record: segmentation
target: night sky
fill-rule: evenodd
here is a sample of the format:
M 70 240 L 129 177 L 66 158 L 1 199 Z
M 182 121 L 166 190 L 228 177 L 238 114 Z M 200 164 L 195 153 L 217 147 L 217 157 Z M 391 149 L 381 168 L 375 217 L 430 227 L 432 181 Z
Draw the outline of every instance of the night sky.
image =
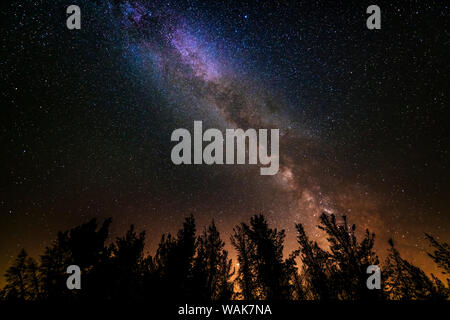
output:
M 375 232 L 377 253 L 383 258 L 389 238 L 393 237 L 402 255 L 429 272 L 439 273 L 424 251 L 429 250 L 423 232 L 430 233 L 441 241 L 450 241 L 449 99 L 449 10 L 447 1 L 295 1 L 179 1 L 97 1 L 22 1 L 3 5 L 2 16 L 0 75 L 1 82 L 0 267 L 1 276 L 23 246 L 36 258 L 54 239 L 58 230 L 64 230 L 93 218 L 113 217 L 112 236 L 119 236 L 133 223 L 147 234 L 147 251 L 152 255 L 162 233 L 177 230 L 186 216 L 193 212 L 200 230 L 214 218 L 229 249 L 229 235 L 235 225 L 255 214 L 264 213 L 273 226 L 287 229 L 285 253 L 296 248 L 294 223 L 303 223 L 312 239 L 324 244 L 324 236 L 316 227 L 321 211 L 343 214 L 362 231 L 367 228 Z M 194 120 L 203 120 L 203 128 L 280 128 L 280 170 L 276 176 L 262 176 L 256 165 L 174 165 L 171 160 L 171 133 L 178 128 L 186 128 L 192 132 Z M 81 30 L 67 30 L 65 9 L 73 3 L 81 7 Z M 380 5 L 382 17 L 381 30 L 368 30 L 366 8 L 372 4 Z

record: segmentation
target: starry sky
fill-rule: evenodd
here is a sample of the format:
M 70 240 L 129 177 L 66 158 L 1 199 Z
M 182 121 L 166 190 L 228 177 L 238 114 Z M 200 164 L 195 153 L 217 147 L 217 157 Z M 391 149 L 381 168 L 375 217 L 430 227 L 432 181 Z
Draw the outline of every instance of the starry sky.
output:
M 25 1 L 3 4 L 0 66 L 2 114 L 1 120 L 0 227 L 0 274 L 4 272 L 22 247 L 37 258 L 58 232 L 94 218 L 113 218 L 112 237 L 120 235 L 133 223 L 147 234 L 147 252 L 152 254 L 162 233 L 176 231 L 186 215 L 194 214 L 200 229 L 214 218 L 230 250 L 228 239 L 234 225 L 258 213 L 265 214 L 272 226 L 286 229 L 286 254 L 296 248 L 294 223 L 303 223 L 311 238 L 325 245 L 324 235 L 315 228 L 321 211 L 343 214 L 362 231 L 367 228 L 376 233 L 378 254 L 382 257 L 392 236 L 403 256 L 430 272 L 439 272 L 424 252 L 430 249 L 422 234 L 426 231 L 442 241 L 450 241 L 450 144 L 448 132 L 449 50 L 449 10 L 447 1 L 280 1 L 114 0 L 94 1 Z M 170 159 L 172 131 L 178 128 L 193 130 L 193 120 L 202 120 L 204 128 L 280 128 L 280 170 L 276 176 L 261 176 L 256 165 L 193 165 L 175 166 Z M 65 9 L 73 3 L 81 7 L 81 30 L 67 30 Z M 381 6 L 382 30 L 368 30 L 366 8 L 372 4 Z

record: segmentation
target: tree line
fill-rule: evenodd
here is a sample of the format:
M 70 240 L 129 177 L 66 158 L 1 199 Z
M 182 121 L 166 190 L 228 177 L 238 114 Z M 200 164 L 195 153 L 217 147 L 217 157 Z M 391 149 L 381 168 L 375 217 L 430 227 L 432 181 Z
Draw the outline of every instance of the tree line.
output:
M 125 234 L 108 243 L 109 230 L 112 220 L 107 218 L 100 226 L 95 219 L 64 232 L 59 232 L 53 243 L 45 249 L 38 262 L 22 249 L 13 263 L 5 273 L 6 284 L 0 292 L 0 301 L 79 301 L 96 300 L 111 301 L 120 300 L 141 301 L 150 299 L 227 301 L 233 299 L 258 300 L 448 300 L 450 296 L 450 278 L 445 284 L 434 275 L 428 276 L 423 270 L 404 259 L 390 239 L 387 259 L 381 264 L 374 250 L 375 235 L 367 230 L 359 241 L 355 235 L 356 225 L 349 225 L 344 215 L 342 224 L 337 222 L 335 215 L 322 213 L 318 227 L 326 234 L 329 247 L 325 249 L 309 239 L 302 224 L 296 224 L 298 248 L 285 257 L 283 253 L 285 231 L 271 228 L 263 215 L 254 215 L 248 223 L 241 223 L 233 229 L 230 240 L 237 253 L 237 263 L 233 264 L 214 221 L 197 236 L 195 220 L 192 215 L 186 218 L 176 235 L 163 234 L 154 255 L 144 255 L 145 232 L 137 233 L 132 224 Z M 450 249 L 448 244 L 440 242 L 430 235 L 425 234 L 433 250 L 428 254 L 447 277 L 450 271 Z M 65 284 L 68 277 L 66 270 L 69 265 L 77 265 L 81 268 L 82 290 L 69 290 Z M 366 271 L 369 265 L 379 265 L 381 269 L 381 290 L 368 290 L 366 283 L 369 276 Z

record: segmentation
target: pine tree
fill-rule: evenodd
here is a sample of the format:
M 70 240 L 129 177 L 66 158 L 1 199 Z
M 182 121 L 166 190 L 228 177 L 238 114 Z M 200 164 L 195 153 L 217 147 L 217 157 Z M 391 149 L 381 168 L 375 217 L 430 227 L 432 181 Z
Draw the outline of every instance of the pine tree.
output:
M 335 215 L 330 215 L 323 213 L 320 218 L 321 223 L 318 228 L 325 231 L 327 235 L 327 239 L 330 245 L 330 253 L 329 257 L 332 261 L 331 276 L 335 284 L 339 289 L 338 298 L 348 300 L 381 299 L 380 290 L 368 290 L 366 282 L 368 276 L 366 272 L 369 265 L 379 265 L 378 258 L 373 250 L 375 235 L 366 230 L 362 241 L 358 242 L 355 234 L 356 226 L 352 225 L 350 228 L 347 222 L 346 216 L 343 216 L 343 223 L 338 226 Z
M 40 296 L 40 286 L 38 268 L 36 261 L 31 256 L 30 258 L 23 248 L 18 255 L 12 266 L 8 268 L 5 274 L 6 280 L 6 286 L 2 291 L 3 299 L 8 300 L 17 300 L 21 301 L 30 300 L 37 300 Z
M 197 240 L 197 252 L 194 259 L 193 270 L 193 280 L 196 291 L 196 296 L 206 300 L 226 300 L 231 298 L 232 292 L 232 283 L 229 281 L 232 275 L 231 268 L 231 259 L 228 259 L 228 253 L 224 248 L 225 245 L 221 238 L 213 220 L 211 224 Z
M 284 261 L 283 256 L 283 251 L 285 235 L 285 231 L 270 228 L 264 216 L 262 215 L 256 215 L 251 218 L 250 225 L 246 230 L 250 239 L 255 244 L 255 256 L 253 260 L 256 262 L 257 278 L 260 290 L 260 298 L 272 300 L 277 299 L 290 299 L 292 287 L 291 289 L 289 281 L 291 275 L 289 266 L 292 260 Z
M 233 229 L 233 234 L 230 238 L 232 244 L 236 250 L 238 255 L 238 272 L 236 282 L 240 289 L 240 290 L 236 295 L 237 298 L 241 298 L 245 300 L 255 300 L 257 297 L 256 286 L 257 288 L 255 273 L 256 275 L 255 264 L 253 260 L 255 253 L 255 245 L 249 238 L 248 234 L 245 232 L 246 226 L 243 222 L 241 225 L 237 226 Z
M 95 218 L 88 222 L 64 232 L 59 232 L 56 240 L 52 246 L 46 248 L 44 253 L 41 257 L 40 271 L 42 275 L 43 289 L 43 294 L 46 299 L 55 300 L 61 300 L 79 298 L 83 295 L 89 295 L 95 286 L 91 285 L 91 281 L 85 282 L 88 286 L 83 290 L 67 290 L 66 283 L 67 276 L 66 272 L 68 265 L 78 265 L 83 275 L 82 279 L 89 279 L 89 273 L 97 269 L 104 259 L 108 259 L 109 253 L 108 248 L 104 245 L 108 236 L 111 219 L 106 219 L 99 229 Z
M 384 273 L 386 279 L 384 282 L 384 289 L 390 300 L 444 300 L 449 298 L 449 290 L 435 276 L 431 279 L 419 268 L 413 265 L 401 257 L 399 252 L 394 246 L 392 239 L 388 241 L 390 245 L 389 254 L 386 260 L 386 267 Z
M 38 263 L 32 258 L 30 257 L 27 264 L 27 270 L 29 282 L 29 286 L 28 284 L 29 290 L 30 300 L 39 300 L 43 297 L 41 297 L 42 285 L 41 280 L 41 276 Z
M 112 298 L 116 299 L 136 301 L 143 298 L 144 294 L 143 283 L 142 278 L 147 270 L 144 261 L 145 232 L 144 231 L 137 235 L 134 229 L 134 225 L 131 225 L 130 228 L 123 237 L 118 237 L 114 243 L 110 245 L 111 255 L 109 261 L 110 269 L 109 273 L 110 287 L 110 293 L 114 292 Z
M 320 217 L 320 225 L 317 227 L 325 232 L 329 243 L 329 250 L 325 251 L 318 246 L 316 242 L 311 242 L 306 235 L 302 225 L 297 225 L 298 239 L 309 296 L 314 299 L 329 300 L 333 300 L 337 299 L 346 300 L 382 299 L 382 292 L 378 290 L 368 290 L 366 283 L 368 275 L 366 273 L 368 265 L 378 265 L 379 261 L 373 249 L 374 241 L 374 235 L 367 230 L 362 241 L 359 243 L 355 235 L 356 225 L 349 226 L 344 215 L 342 224 L 337 223 L 335 215 L 323 213 Z
M 192 286 L 192 282 L 191 278 L 193 261 L 196 247 L 196 242 L 195 233 L 196 231 L 194 218 L 191 214 L 185 221 L 182 228 L 178 231 L 176 239 L 169 233 L 167 236 L 163 235 L 160 242 L 155 256 L 152 263 L 153 272 L 155 273 L 156 286 L 159 291 L 159 297 L 169 297 L 177 299 L 181 299 L 191 296 Z
M 270 300 L 285 299 L 291 299 L 293 290 L 292 284 L 293 272 L 295 271 L 294 264 L 295 254 L 284 261 L 283 256 L 283 250 L 285 234 L 284 230 L 279 231 L 269 227 L 265 218 L 263 215 L 255 215 L 250 220 L 250 225 L 243 224 L 239 227 L 235 227 L 235 233 L 232 237 L 232 243 L 238 251 L 238 259 L 240 263 L 238 277 L 238 284 L 241 286 L 244 299 L 266 299 Z
M 434 249 L 433 253 L 427 253 L 439 267 L 443 270 L 442 274 L 450 274 L 450 248 L 449 244 L 445 243 L 446 242 L 442 243 L 439 242 L 433 237 L 428 234 L 425 233 L 426 237 L 429 241 L 431 245 Z
M 310 241 L 304 230 L 303 225 L 297 223 L 296 228 L 298 233 L 297 238 L 300 248 L 303 276 L 302 282 L 305 288 L 305 292 L 304 294 L 306 299 L 326 301 L 337 298 L 331 277 L 331 269 L 332 267 L 329 254 L 319 247 L 317 243 Z

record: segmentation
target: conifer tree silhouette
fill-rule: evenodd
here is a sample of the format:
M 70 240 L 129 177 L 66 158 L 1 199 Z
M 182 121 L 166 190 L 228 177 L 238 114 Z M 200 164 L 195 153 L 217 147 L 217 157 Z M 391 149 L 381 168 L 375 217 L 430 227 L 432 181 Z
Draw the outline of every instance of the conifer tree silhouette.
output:
M 449 244 L 445 243 L 446 242 L 442 243 L 438 242 L 435 238 L 430 235 L 425 233 L 426 237 L 434 249 L 433 253 L 428 253 L 428 254 L 437 265 L 443 270 L 442 273 L 448 275 L 450 274 L 450 248 Z M 446 281 L 449 281 L 448 277 Z
M 246 300 L 254 300 L 257 298 L 256 289 L 257 285 L 255 275 L 256 271 L 255 268 L 254 257 L 255 245 L 249 238 L 248 234 L 245 232 L 246 226 L 243 222 L 241 225 L 237 226 L 233 229 L 234 233 L 230 238 L 231 243 L 237 251 L 238 257 L 238 272 L 236 280 L 237 285 L 242 289 L 236 293 L 236 297 Z
M 359 243 L 355 235 L 356 225 L 349 226 L 345 216 L 342 217 L 343 223 L 337 223 L 335 215 L 323 213 L 320 217 L 320 225 L 317 227 L 325 232 L 329 243 L 329 251 L 322 250 L 316 243 L 312 243 L 307 237 L 302 225 L 297 225 L 298 237 L 305 272 L 307 276 L 312 297 L 324 300 L 335 299 L 347 300 L 382 299 L 382 293 L 377 290 L 368 290 L 366 283 L 367 277 L 366 270 L 369 265 L 379 265 L 378 258 L 373 250 L 374 240 L 374 234 L 366 230 L 365 235 L 362 241 Z
M 232 260 L 228 258 L 228 252 L 224 249 L 225 243 L 221 240 L 220 235 L 213 220 L 210 226 L 203 231 L 202 235 L 197 238 L 197 251 L 193 265 L 193 280 L 195 291 L 195 296 L 202 300 L 230 300 L 233 290 L 233 285 L 230 279 L 233 274 L 231 271 Z
M 302 269 L 303 275 L 302 284 L 304 287 L 304 296 L 306 299 L 328 301 L 337 298 L 331 277 L 331 265 L 329 262 L 329 254 L 318 246 L 317 242 L 310 241 L 306 233 L 302 224 L 297 224 L 296 227 L 298 233 L 297 238 L 300 247 L 301 259 L 303 265 Z
M 31 300 L 36 300 L 40 298 L 40 289 L 38 265 L 34 259 L 28 255 L 23 248 L 18 255 L 12 266 L 8 268 L 5 275 L 6 279 L 6 285 L 1 294 L 4 300 L 16 300 L 20 301 Z
M 102 296 L 107 299 L 116 299 L 136 301 L 142 300 L 145 295 L 143 284 L 143 278 L 148 271 L 148 269 L 144 255 L 145 237 L 145 231 L 136 234 L 133 224 L 123 237 L 118 237 L 115 242 L 110 245 L 107 258 L 99 267 L 90 274 L 92 279 L 92 289 L 99 288 L 106 286 L 107 290 L 102 293 Z M 100 283 L 96 283 L 99 278 L 104 279 Z
M 163 235 L 159 244 L 153 263 L 154 272 L 156 273 L 157 288 L 159 288 L 160 297 L 170 297 L 173 299 L 181 299 L 185 297 L 192 297 L 190 294 L 192 290 L 191 279 L 192 266 L 196 247 L 195 234 L 196 229 L 194 217 L 192 215 L 186 218 L 182 228 L 179 230 L 176 238 L 172 237 L 170 233 L 167 236 Z
M 390 300 L 444 300 L 450 298 L 449 289 L 445 287 L 441 281 L 433 276 L 431 280 L 422 270 L 401 257 L 399 252 L 394 246 L 394 242 L 390 238 L 389 243 L 390 247 L 388 256 L 386 260 L 386 267 L 384 271 L 386 279 L 384 282 L 384 290 Z
M 329 215 L 324 212 L 320 217 L 320 223 L 319 228 L 327 233 L 327 239 L 330 245 L 330 252 L 329 256 L 332 262 L 331 276 L 335 285 L 338 289 L 338 298 L 348 300 L 381 299 L 381 291 L 375 290 L 368 290 L 366 282 L 368 276 L 366 272 L 368 266 L 373 265 L 379 265 L 379 261 L 377 256 L 373 250 L 375 235 L 366 230 L 362 241 L 358 242 L 355 233 L 356 225 L 349 226 L 347 220 L 346 216 L 342 216 L 343 222 L 339 225 L 336 221 L 336 216 L 333 214 Z
M 266 299 L 270 300 L 287 299 L 291 299 L 293 288 L 291 281 L 295 269 L 294 264 L 295 254 L 285 260 L 283 258 L 283 252 L 285 233 L 284 229 L 280 231 L 269 227 L 264 215 L 256 215 L 250 218 L 250 226 L 244 223 L 235 228 L 235 232 L 231 239 L 232 243 L 238 252 L 239 268 L 238 283 L 242 288 L 242 294 L 245 299 Z
M 47 299 L 53 300 L 80 299 L 82 295 L 88 294 L 91 288 L 88 281 L 86 290 L 67 290 L 66 281 L 67 277 L 66 270 L 69 265 L 77 265 L 80 267 L 82 274 L 88 278 L 91 271 L 97 269 L 102 259 L 107 259 L 109 253 L 105 243 L 109 233 L 109 227 L 111 223 L 111 219 L 105 220 L 97 232 L 97 223 L 95 218 L 88 222 L 67 231 L 58 233 L 57 238 L 53 245 L 45 249 L 45 253 L 41 257 L 41 265 L 40 270 L 42 274 L 43 288 L 43 293 Z

